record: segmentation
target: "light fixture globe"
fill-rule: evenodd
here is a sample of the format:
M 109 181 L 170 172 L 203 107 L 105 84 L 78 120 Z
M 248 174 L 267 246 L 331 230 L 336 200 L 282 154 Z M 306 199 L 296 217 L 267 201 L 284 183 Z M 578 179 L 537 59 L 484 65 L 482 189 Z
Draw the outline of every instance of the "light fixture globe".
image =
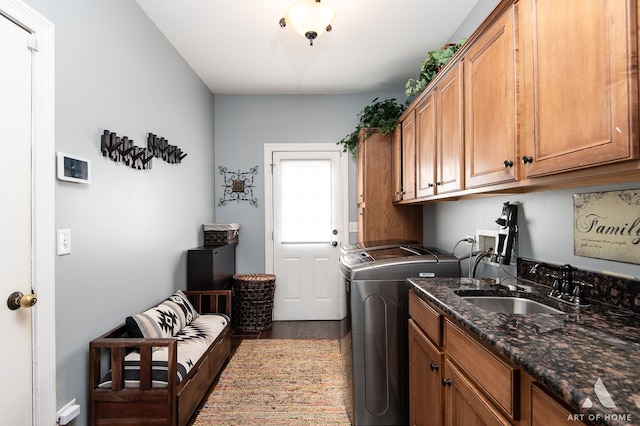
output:
M 329 6 L 320 2 L 320 0 L 300 0 L 289 7 L 285 14 L 285 17 L 280 20 L 280 26 L 284 27 L 289 23 L 296 31 L 309 40 L 311 46 L 313 46 L 313 40 L 323 31 L 331 31 L 331 23 L 335 17 L 335 11 Z

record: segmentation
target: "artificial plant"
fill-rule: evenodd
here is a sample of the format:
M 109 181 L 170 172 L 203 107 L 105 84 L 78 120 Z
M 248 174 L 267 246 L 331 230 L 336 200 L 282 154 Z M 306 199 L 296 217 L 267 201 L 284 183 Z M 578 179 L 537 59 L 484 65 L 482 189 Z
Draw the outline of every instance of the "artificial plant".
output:
M 343 152 L 349 151 L 355 159 L 357 156 L 358 135 L 361 130 L 366 129 L 362 138 L 366 140 L 369 135 L 375 131 L 379 131 L 382 135 L 386 135 L 394 131 L 396 127 L 398 118 L 405 110 L 408 105 L 399 103 L 395 98 L 380 101 L 376 97 L 370 105 L 365 106 L 362 111 L 358 114 L 359 120 L 354 131 L 349 134 L 336 144 L 343 144 Z
M 441 50 L 428 52 L 427 57 L 421 63 L 420 73 L 417 79 L 410 78 L 406 84 L 406 92 L 407 96 L 412 97 L 418 94 L 424 90 L 431 80 L 432 81 L 443 66 L 446 65 L 453 56 L 464 43 L 467 38 L 462 38 L 458 44 L 447 44 L 442 47 Z

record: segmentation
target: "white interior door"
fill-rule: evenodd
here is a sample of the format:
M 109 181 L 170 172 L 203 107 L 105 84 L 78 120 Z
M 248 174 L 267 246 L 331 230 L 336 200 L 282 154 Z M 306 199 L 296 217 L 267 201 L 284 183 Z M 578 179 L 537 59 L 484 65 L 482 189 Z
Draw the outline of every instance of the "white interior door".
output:
M 274 306 L 274 320 L 337 320 L 343 317 L 342 303 L 344 299 L 338 266 L 341 243 L 345 234 L 343 220 L 343 183 L 342 154 L 339 150 L 310 152 L 276 151 L 272 155 L 273 185 L 273 273 L 277 276 Z
M 23 308 L 11 310 L 4 301 L 14 292 L 32 293 L 32 221 L 31 100 L 31 52 L 28 46 L 29 33 L 0 14 L 0 71 L 0 146 L 2 150 L 2 165 L 0 169 L 0 199 L 2 203 L 0 210 L 0 223 L 3 229 L 2 244 L 0 244 L 0 282 L 2 302 L 0 306 L 0 340 L 5 348 L 0 365 L 0 376 L 3 382 L 1 400 L 2 424 L 18 425 L 32 425 L 32 310 Z

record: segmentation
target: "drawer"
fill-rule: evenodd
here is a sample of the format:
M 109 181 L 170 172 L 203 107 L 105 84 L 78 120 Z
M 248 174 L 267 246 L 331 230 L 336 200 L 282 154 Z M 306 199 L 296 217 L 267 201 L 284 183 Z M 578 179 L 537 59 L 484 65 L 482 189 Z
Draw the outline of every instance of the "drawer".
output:
M 442 347 L 442 327 L 444 315 L 428 304 L 412 291 L 409 291 L 409 315 L 438 347 Z
M 483 391 L 498 406 L 512 419 L 517 419 L 519 415 L 519 370 L 505 362 L 463 331 L 450 321 L 446 320 L 444 326 L 444 333 L 447 353 L 457 364 Z

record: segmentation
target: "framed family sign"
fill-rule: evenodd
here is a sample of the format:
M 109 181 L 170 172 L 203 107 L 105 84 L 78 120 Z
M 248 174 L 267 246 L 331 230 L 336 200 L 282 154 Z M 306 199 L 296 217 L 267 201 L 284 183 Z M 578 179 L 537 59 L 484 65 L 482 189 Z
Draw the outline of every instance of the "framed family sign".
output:
M 574 210 L 574 255 L 609 260 L 627 263 L 640 264 L 640 189 L 574 194 L 573 198 Z

